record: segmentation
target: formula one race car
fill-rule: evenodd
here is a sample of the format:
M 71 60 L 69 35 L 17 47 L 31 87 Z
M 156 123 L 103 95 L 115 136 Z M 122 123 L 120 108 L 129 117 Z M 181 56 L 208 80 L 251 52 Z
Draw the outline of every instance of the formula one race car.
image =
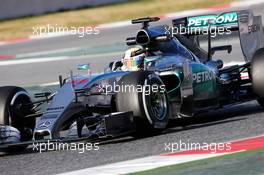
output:
M 190 117 L 202 112 L 206 112 L 227 106 L 252 100 L 257 100 L 264 107 L 264 77 L 261 72 L 264 66 L 264 39 L 261 16 L 254 16 L 252 12 L 248 10 L 229 12 L 218 15 L 205 15 L 175 19 L 172 26 L 166 26 L 149 27 L 149 22 L 157 22 L 160 18 L 144 18 L 132 20 L 133 24 L 142 24 L 142 29 L 140 29 L 135 37 L 127 38 L 127 45 L 133 48 L 128 50 L 122 60 L 110 63 L 108 71 L 99 75 L 82 75 L 74 76 L 72 72 L 69 78 L 64 79 L 60 76 L 60 88 L 54 93 L 46 92 L 35 94 L 35 98 L 40 99 L 33 101 L 26 91 L 20 87 L 8 86 L 0 88 L 0 119 L 1 127 L 0 148 L 5 151 L 14 151 L 36 142 L 51 141 L 77 141 L 83 139 L 90 140 L 105 139 L 127 135 L 139 136 L 159 132 L 165 129 L 170 119 Z M 224 32 L 238 31 L 246 64 L 223 67 L 223 61 L 211 59 L 214 52 L 221 50 L 232 51 L 232 45 L 211 47 L 211 33 L 222 28 Z M 205 35 L 205 31 L 208 31 L 208 51 L 203 50 L 199 45 L 199 35 Z M 39 110 L 40 106 L 48 103 L 48 108 L 43 112 Z M 185 28 L 185 34 L 176 33 Z M 89 65 L 82 65 L 80 69 L 86 69 Z

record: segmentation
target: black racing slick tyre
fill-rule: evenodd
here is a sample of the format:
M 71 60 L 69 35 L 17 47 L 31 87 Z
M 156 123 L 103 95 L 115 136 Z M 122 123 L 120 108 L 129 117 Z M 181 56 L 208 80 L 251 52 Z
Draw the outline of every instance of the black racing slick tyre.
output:
M 253 57 L 251 64 L 251 71 L 252 83 L 253 91 L 261 98 L 263 98 L 264 96 L 264 74 L 263 70 L 264 66 L 264 48 L 257 50 Z
M 260 106 L 264 107 L 264 98 L 258 98 L 257 100 Z
M 120 88 L 116 97 L 117 111 L 132 111 L 134 116 L 134 120 L 136 125 L 137 136 L 143 136 L 151 134 L 154 134 L 163 130 L 166 128 L 169 118 L 170 112 L 170 108 L 166 91 L 165 86 L 162 81 L 158 76 L 151 72 L 147 71 L 139 71 L 135 72 L 131 72 L 121 78 L 119 82 Z
M 31 101 L 31 100 L 28 94 L 23 88 L 12 86 L 7 86 L 3 87 L 0 87 L 0 124 L 2 125 L 6 125 L 11 126 L 17 129 L 20 133 L 20 141 L 27 141 L 31 139 L 32 139 L 32 133 L 34 129 L 35 125 L 35 118 L 26 118 L 27 115 L 33 114 L 32 109 L 31 111 L 32 106 L 30 105 Z M 12 147 L 12 149 L 11 149 L 4 150 L 8 152 L 21 151 L 19 150 L 26 148 L 24 147 Z

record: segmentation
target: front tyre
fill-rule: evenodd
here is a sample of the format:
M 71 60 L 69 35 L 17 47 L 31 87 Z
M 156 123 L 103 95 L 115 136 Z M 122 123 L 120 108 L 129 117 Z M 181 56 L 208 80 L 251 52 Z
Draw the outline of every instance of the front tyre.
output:
M 168 121 L 170 113 L 170 108 L 166 91 L 165 86 L 160 78 L 155 74 L 151 72 L 147 71 L 139 71 L 137 72 L 132 72 L 122 77 L 119 82 L 120 90 L 117 94 L 116 102 L 118 111 L 132 111 L 134 116 L 138 134 L 143 135 L 153 134 L 157 131 L 161 131 L 166 128 Z
M 264 107 L 264 98 L 258 98 L 257 101 L 258 102 L 260 106 Z
M 35 118 L 26 118 L 27 115 L 33 114 L 33 111 L 31 110 L 32 106 L 30 105 L 31 101 L 31 100 L 28 94 L 23 88 L 12 86 L 7 86 L 3 87 L 0 87 L 0 125 L 5 126 L 10 126 L 18 130 L 20 134 L 19 139 L 17 136 L 16 140 L 19 141 L 27 141 L 31 139 L 32 139 L 32 133 L 34 129 L 35 125 Z M 7 149 L 6 151 L 8 152 L 19 151 L 25 147 L 13 147 L 12 150 Z

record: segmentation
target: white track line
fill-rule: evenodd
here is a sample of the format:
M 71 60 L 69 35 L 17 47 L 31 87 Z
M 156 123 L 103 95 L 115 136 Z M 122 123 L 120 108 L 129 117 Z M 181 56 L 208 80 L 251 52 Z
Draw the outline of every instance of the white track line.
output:
M 100 25 L 97 27 L 105 29 L 105 28 L 109 29 L 107 28 L 116 28 L 123 27 L 127 26 L 132 25 L 130 20 L 126 20 L 128 21 L 121 21 L 112 23 L 108 23 Z
M 230 62 L 224 63 L 224 67 L 228 66 L 237 65 L 242 65 L 246 63 L 241 61 L 242 62 L 232 61 Z
M 205 13 L 208 13 L 213 11 L 215 10 L 205 9 L 196 9 L 194 10 L 189 10 L 183 11 L 172 13 L 170 13 L 165 15 L 165 18 L 171 18 L 182 17 L 189 16 L 191 14 L 193 16 Z
M 55 54 L 68 52 L 81 50 L 83 49 L 87 49 L 83 47 L 73 47 L 71 48 L 67 48 L 52 50 L 45 51 L 33 52 L 27 53 L 17 54 L 15 58 L 18 59 L 26 57 L 37 57 L 50 54 Z
M 262 0 L 245 0 L 243 1 L 233 2 L 230 4 L 232 8 L 233 7 L 249 7 L 247 6 L 255 5 L 259 4 L 264 3 L 264 1 Z
M 172 157 L 164 156 L 153 156 L 132 160 L 126 161 L 110 164 L 107 165 L 84 169 L 60 174 L 61 175 L 85 175 L 89 174 L 98 175 L 115 175 L 126 174 L 130 173 L 137 172 L 154 169 L 154 168 L 168 166 L 198 160 L 214 157 L 224 155 L 222 154 L 205 154 L 201 155 L 184 155 L 175 157 L 171 156 Z
M 70 60 L 79 59 L 84 59 L 95 58 L 107 56 L 114 56 L 119 55 L 124 53 L 122 52 L 113 52 L 111 53 L 95 54 L 91 55 L 81 56 L 69 57 L 65 56 L 55 57 L 37 58 L 25 59 L 18 59 L 4 61 L 0 61 L 0 66 L 18 65 L 24 64 L 41 63 L 51 62 L 58 61 Z

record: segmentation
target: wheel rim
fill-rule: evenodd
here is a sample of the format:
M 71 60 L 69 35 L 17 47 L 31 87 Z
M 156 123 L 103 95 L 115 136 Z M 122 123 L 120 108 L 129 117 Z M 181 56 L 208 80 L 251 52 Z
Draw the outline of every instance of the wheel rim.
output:
M 9 112 L 10 118 L 14 112 L 15 114 L 13 115 L 16 115 L 18 111 L 17 111 L 19 106 L 26 103 L 30 103 L 30 98 L 28 94 L 28 93 L 22 91 L 17 93 L 13 96 L 13 97 L 10 103 L 10 107 L 14 109 L 11 110 L 15 110 L 13 112 L 9 111 Z M 25 112 L 25 111 L 19 111 L 21 112 Z M 26 111 L 26 113 L 27 112 L 29 111 Z
M 32 114 L 31 107 L 29 106 L 23 106 L 31 103 L 31 101 L 28 93 L 23 91 L 19 91 L 21 92 L 17 92 L 13 97 L 10 102 L 8 110 L 9 118 L 9 125 L 11 125 L 15 127 L 20 129 L 21 131 L 27 129 L 33 130 L 35 126 L 35 120 L 25 118 L 26 115 Z
M 142 96 L 142 101 L 145 114 L 145 116 L 149 122 L 150 125 L 157 129 L 163 129 L 166 127 L 169 115 L 169 107 L 166 90 L 161 86 L 164 86 L 162 81 L 159 77 L 154 74 L 150 74 L 145 80 L 144 82 L 144 86 Z
M 159 120 L 163 120 L 166 116 L 167 114 L 167 103 L 166 94 L 164 92 L 160 92 L 160 90 L 156 92 L 152 92 L 150 96 L 150 105 L 151 103 L 150 110 L 151 110 L 154 117 Z

